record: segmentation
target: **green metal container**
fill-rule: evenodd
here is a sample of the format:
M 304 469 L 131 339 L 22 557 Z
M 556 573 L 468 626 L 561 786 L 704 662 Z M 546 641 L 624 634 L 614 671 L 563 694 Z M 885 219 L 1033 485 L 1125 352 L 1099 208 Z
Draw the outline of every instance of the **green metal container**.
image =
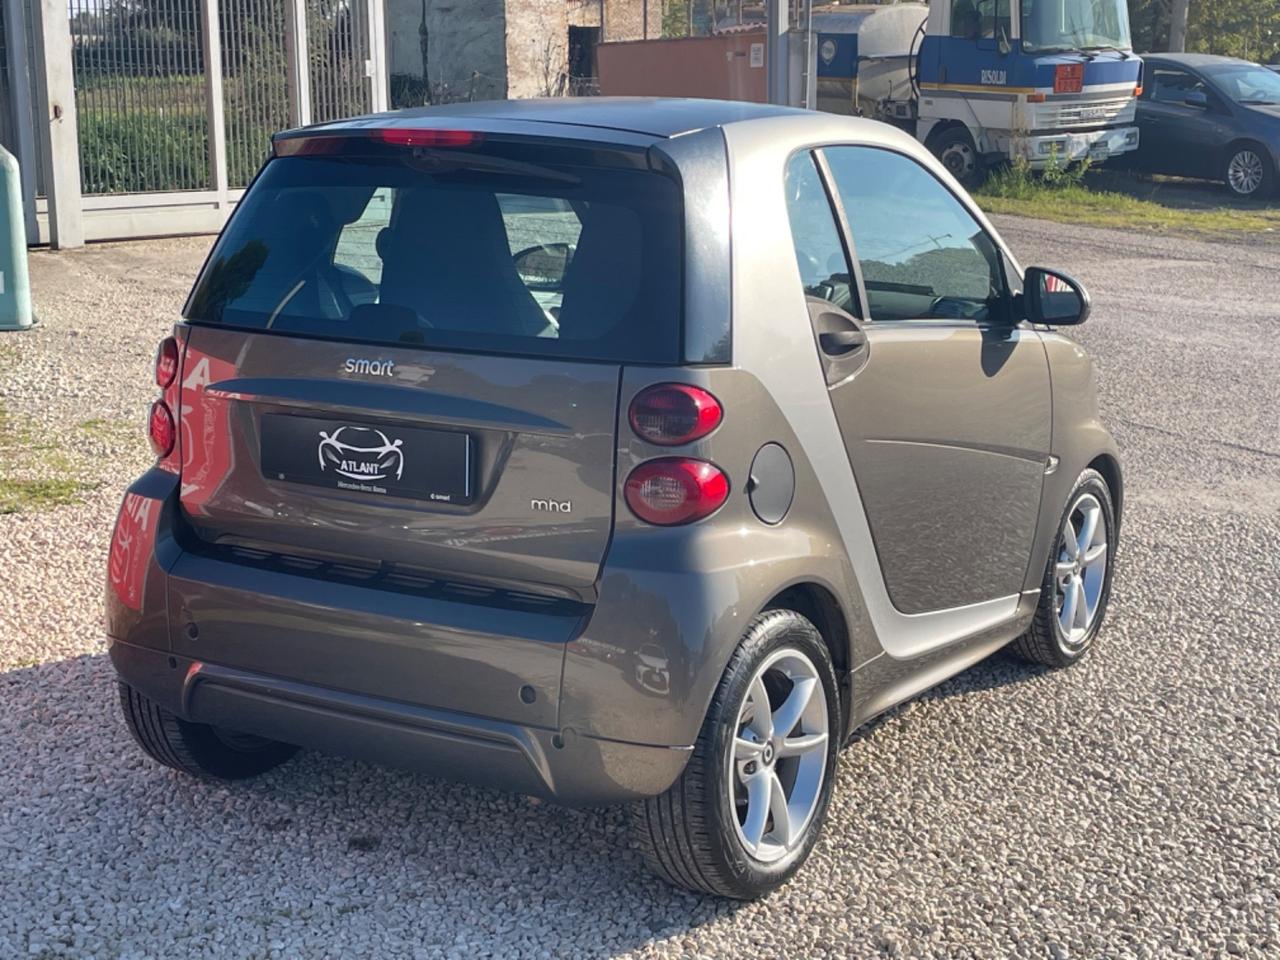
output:
M 21 329 L 30 327 L 34 321 L 30 292 L 26 241 L 20 172 L 17 160 L 0 146 L 0 330 Z

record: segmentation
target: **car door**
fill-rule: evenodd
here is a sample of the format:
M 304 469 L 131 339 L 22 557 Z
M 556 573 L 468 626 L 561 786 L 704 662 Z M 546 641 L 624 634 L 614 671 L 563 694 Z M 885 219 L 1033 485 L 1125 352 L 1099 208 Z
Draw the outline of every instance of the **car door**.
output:
M 1223 117 L 1219 100 L 1205 80 L 1192 72 L 1178 67 L 1158 65 L 1151 69 L 1150 89 L 1139 105 L 1139 120 L 1141 127 L 1140 157 L 1144 168 L 1153 172 L 1199 177 L 1215 177 L 1216 160 L 1224 144 Z M 1187 104 L 1187 97 L 1200 93 L 1208 98 L 1208 107 Z
M 797 250 L 834 409 L 890 599 L 900 612 L 915 615 L 1019 595 L 1026 580 L 1051 438 L 1050 384 L 1046 354 L 1039 336 L 1028 324 L 1012 323 L 1012 300 L 1002 251 L 955 194 L 915 159 L 884 148 L 836 146 L 794 158 L 787 178 Z M 796 228 L 801 181 L 817 177 L 834 203 L 844 242 L 824 254 L 801 238 L 822 235 L 820 204 L 814 199 L 805 218 L 819 225 Z M 849 302 L 843 333 L 834 317 Z

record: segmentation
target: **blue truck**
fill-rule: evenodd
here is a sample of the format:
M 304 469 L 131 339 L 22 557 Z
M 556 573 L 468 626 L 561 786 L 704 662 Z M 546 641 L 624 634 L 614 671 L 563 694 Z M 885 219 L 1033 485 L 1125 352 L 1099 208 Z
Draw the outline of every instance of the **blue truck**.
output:
M 966 187 L 978 184 L 991 164 L 1023 157 L 1034 169 L 1086 159 L 1104 161 L 1136 150 L 1140 139 L 1134 116 L 1142 81 L 1143 61 L 1132 52 L 1126 0 L 934 0 L 933 4 L 814 5 L 811 17 L 818 108 L 871 116 L 903 126 L 925 143 Z

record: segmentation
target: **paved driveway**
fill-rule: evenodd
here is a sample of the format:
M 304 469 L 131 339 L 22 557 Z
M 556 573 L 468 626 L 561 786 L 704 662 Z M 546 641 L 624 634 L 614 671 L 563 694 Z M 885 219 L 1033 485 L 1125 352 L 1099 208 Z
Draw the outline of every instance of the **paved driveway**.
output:
M 613 811 L 576 811 L 309 753 L 255 783 L 231 787 L 195 783 L 145 761 L 121 725 L 99 630 L 104 552 L 119 491 L 148 460 L 142 429 L 154 345 L 176 313 L 205 241 L 162 242 L 35 257 L 36 298 L 46 321 L 39 331 L 0 339 L 0 403 L 5 411 L 2 471 L 73 472 L 91 485 L 79 503 L 0 519 L 0 956 L 72 957 L 823 956 L 1149 957 L 1280 954 L 1280 613 L 1280 247 L 1215 245 L 1006 219 L 1001 225 L 1024 261 L 1072 270 L 1093 289 L 1097 312 L 1079 336 L 1099 363 L 1104 410 L 1126 454 L 1128 506 L 1112 615 L 1095 654 L 1076 670 L 1050 674 L 998 655 L 866 728 L 843 757 L 828 832 L 797 881 L 765 902 L 743 906 L 677 893 L 650 878 L 626 845 L 623 816 Z

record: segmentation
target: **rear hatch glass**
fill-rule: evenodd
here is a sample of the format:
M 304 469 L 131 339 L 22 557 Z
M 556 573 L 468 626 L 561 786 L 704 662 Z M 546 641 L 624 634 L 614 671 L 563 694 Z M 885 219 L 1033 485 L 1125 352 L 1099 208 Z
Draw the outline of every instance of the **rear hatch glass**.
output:
M 384 144 L 370 138 L 324 143 L 269 161 L 213 250 L 186 308 L 192 328 L 184 362 L 181 422 L 183 511 L 199 544 L 233 557 L 281 557 L 295 569 L 407 582 L 420 578 L 566 588 L 578 594 L 593 584 L 611 532 L 619 377 L 623 363 L 676 363 L 680 350 L 682 205 L 677 181 L 648 167 L 645 151 L 496 140 L 449 150 Z
M 679 187 L 673 179 L 644 168 L 645 152 L 615 153 L 496 142 L 449 150 L 381 145 L 372 138 L 306 140 L 331 153 L 281 157 L 268 164 L 219 242 L 188 304 L 187 319 L 237 328 L 358 341 L 603 361 L 669 363 L 679 361 L 681 227 Z

